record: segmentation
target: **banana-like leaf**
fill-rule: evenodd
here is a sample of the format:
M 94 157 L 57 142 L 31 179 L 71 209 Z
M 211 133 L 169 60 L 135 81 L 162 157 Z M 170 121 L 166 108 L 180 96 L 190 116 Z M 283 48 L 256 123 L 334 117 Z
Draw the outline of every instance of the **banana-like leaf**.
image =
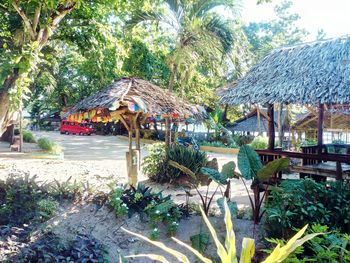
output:
M 175 257 L 181 262 L 186 263 L 190 263 L 189 259 L 183 254 L 173 249 L 168 247 L 162 243 L 157 241 L 154 241 L 140 234 L 135 233 L 125 229 L 122 227 L 121 229 L 126 232 L 139 238 L 163 250 L 171 255 Z
M 202 262 L 207 263 L 211 263 L 213 262 L 209 259 L 205 257 L 195 249 L 194 248 L 179 240 L 174 237 L 172 237 L 173 240 L 182 246 L 186 248 L 196 255 Z
M 247 180 L 255 178 L 259 170 L 262 169 L 263 165 L 262 164 L 259 156 L 250 145 L 244 145 L 242 147 L 241 145 L 238 155 L 238 167 L 240 171 L 242 176 Z
M 221 172 L 221 175 L 224 177 L 228 179 L 231 178 L 235 177 L 235 170 L 236 166 L 235 162 L 231 161 L 223 165 Z
M 242 247 L 240 259 L 240 263 L 251 263 L 251 260 L 254 255 L 255 251 L 255 243 L 254 239 L 248 238 L 243 238 L 242 245 Z
M 269 180 L 273 175 L 279 172 L 288 170 L 289 166 L 289 158 L 279 158 L 281 159 L 277 159 L 270 162 L 257 172 L 257 177 L 259 180 L 264 182 Z
M 271 254 L 261 263 L 270 263 L 281 262 L 285 259 L 298 247 L 302 245 L 307 241 L 310 240 L 316 236 L 323 234 L 321 233 L 317 233 L 309 234 L 305 236 L 302 238 L 301 237 L 307 229 L 308 225 L 305 225 L 302 229 L 291 238 L 287 243 L 287 244 L 282 247 L 278 244 Z
M 228 260 L 227 262 L 237 263 L 236 247 L 235 242 L 235 234 L 233 228 L 233 223 L 232 223 L 230 210 L 228 206 L 226 199 L 224 202 L 225 211 L 225 215 L 224 219 L 226 226 L 226 232 L 225 245 L 227 252 Z
M 211 234 L 215 244 L 217 248 L 217 254 L 223 263 L 224 262 L 229 262 L 228 260 L 228 256 L 227 252 L 224 247 L 219 240 L 219 239 L 215 230 L 208 219 L 204 212 L 202 208 L 200 206 L 200 209 L 203 219 L 205 222 Z

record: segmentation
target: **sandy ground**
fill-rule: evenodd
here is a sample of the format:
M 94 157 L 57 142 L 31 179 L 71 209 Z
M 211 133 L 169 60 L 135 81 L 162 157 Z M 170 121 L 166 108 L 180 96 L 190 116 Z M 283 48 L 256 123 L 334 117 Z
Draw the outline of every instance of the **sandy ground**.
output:
M 108 191 L 109 185 L 117 183 L 126 183 L 127 177 L 125 155 L 128 145 L 126 140 L 113 136 L 92 136 L 62 135 L 57 132 L 35 132 L 36 138 L 47 137 L 55 141 L 63 148 L 64 154 L 64 160 L 56 160 L 34 159 L 29 157 L 30 154 L 9 153 L 8 144 L 0 142 L 0 179 L 4 179 L 9 175 L 15 175 L 26 174 L 30 176 L 37 176 L 38 180 L 47 183 L 54 181 L 64 182 L 68 180 L 87 184 L 94 189 Z M 172 194 L 176 202 L 182 203 L 186 200 L 183 189 L 164 184 L 160 185 L 155 183 L 149 182 L 147 177 L 141 175 L 139 181 L 151 186 L 157 190 L 164 190 L 164 194 Z M 232 181 L 231 194 L 232 200 L 236 201 L 239 207 L 245 206 L 249 206 L 249 200 L 243 184 L 240 180 L 234 179 Z M 217 158 L 220 167 L 231 160 L 236 161 L 236 155 L 208 153 L 210 159 Z M 29 152 L 38 151 L 36 144 L 25 144 L 24 151 Z M 190 201 L 195 202 L 199 201 L 199 198 L 193 189 Z M 146 145 L 142 145 L 141 153 L 143 157 L 147 155 Z M 214 191 L 216 187 L 214 184 L 210 187 L 210 191 Z M 214 199 L 221 197 L 221 193 L 219 191 Z M 203 186 L 202 191 L 207 189 Z
M 48 137 L 60 144 L 64 152 L 64 160 L 34 159 L 30 157 L 31 153 L 39 150 L 35 144 L 26 144 L 24 148 L 26 154 L 9 153 L 8 143 L 0 143 L 0 181 L 9 176 L 20 175 L 36 176 L 38 181 L 49 183 L 55 181 L 64 182 L 68 180 L 75 181 L 98 191 L 110 191 L 108 186 L 127 182 L 125 154 L 128 146 L 126 140 L 112 136 L 86 136 L 62 135 L 57 132 L 35 132 L 36 137 Z M 65 239 L 69 239 L 78 233 L 86 233 L 91 234 L 108 246 L 111 262 L 118 262 L 119 253 L 126 255 L 147 252 L 160 253 L 161 251 L 127 234 L 121 230 L 121 226 L 133 231 L 149 236 L 150 230 L 148 222 L 143 221 L 136 215 L 131 218 L 116 218 L 113 212 L 106 207 L 98 208 L 91 203 L 70 205 L 62 209 L 57 216 L 48 222 L 50 228 Z M 201 216 L 193 216 L 180 223 L 177 237 L 190 245 L 190 236 L 199 233 L 201 225 Z M 140 181 L 156 190 L 163 190 L 163 194 L 171 194 L 176 203 L 183 203 L 187 200 L 183 189 L 165 184 L 160 185 L 149 181 L 141 174 Z M 252 221 L 246 220 L 234 219 L 234 226 L 239 249 L 243 237 L 257 237 Z M 233 179 L 231 189 L 231 199 L 237 202 L 239 208 L 249 207 L 249 200 L 243 184 L 238 179 Z M 210 159 L 216 157 L 220 167 L 227 162 L 232 160 L 236 161 L 236 155 L 208 153 Z M 223 218 L 219 216 L 211 219 L 220 236 L 225 236 L 225 229 Z M 162 234 L 160 240 L 174 248 L 178 247 L 171 239 Z M 200 203 L 199 197 L 193 189 L 189 202 Z M 219 191 L 215 196 L 212 207 L 214 212 L 218 212 L 215 199 L 222 197 Z M 213 243 L 208 246 L 207 254 L 215 254 L 215 247 Z M 142 157 L 147 156 L 146 146 L 142 144 Z M 209 193 L 213 192 L 216 186 L 211 184 Z M 135 262 L 154 262 L 141 259 Z M 175 262 L 174 258 L 169 258 L 169 262 Z M 207 187 L 203 187 L 200 191 L 205 191 Z M 192 255 L 191 262 L 196 260 Z

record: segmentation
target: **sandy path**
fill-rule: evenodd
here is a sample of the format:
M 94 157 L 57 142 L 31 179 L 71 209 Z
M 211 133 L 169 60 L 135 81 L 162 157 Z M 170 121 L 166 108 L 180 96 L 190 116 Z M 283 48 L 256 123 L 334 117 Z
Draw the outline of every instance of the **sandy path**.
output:
M 36 175 L 40 181 L 50 182 L 56 180 L 62 182 L 67 181 L 71 176 L 71 181 L 87 183 L 95 189 L 107 191 L 111 183 L 125 183 L 127 178 L 125 156 L 128 146 L 127 141 L 114 136 L 88 136 L 62 135 L 57 132 L 35 132 L 35 137 L 47 137 L 57 142 L 63 148 L 64 154 L 64 160 L 53 160 L 31 159 L 19 154 L 14 154 L 8 155 L 4 152 L 8 151 L 7 144 L 0 143 L 0 179 L 4 179 L 7 175 L 26 174 L 32 176 Z M 164 194 L 172 194 L 176 202 L 185 202 L 184 192 L 181 188 L 168 185 L 161 185 L 150 182 L 148 182 L 148 178 L 141 175 L 140 180 L 158 190 L 164 190 Z M 249 205 L 249 201 L 244 186 L 241 181 L 234 179 L 232 181 L 231 193 L 232 199 L 236 201 L 239 205 Z M 220 167 L 224 164 L 231 160 L 236 161 L 236 155 L 208 153 L 210 159 L 216 157 Z M 193 196 L 189 201 L 194 202 L 199 201 L 199 196 L 192 190 Z M 35 150 L 35 145 L 27 144 L 24 148 L 29 151 Z M 142 157 L 148 155 L 144 144 L 142 145 Z M 214 191 L 216 185 L 213 185 L 209 191 Z M 219 192 L 215 199 L 222 196 Z M 206 187 L 202 187 L 204 192 Z

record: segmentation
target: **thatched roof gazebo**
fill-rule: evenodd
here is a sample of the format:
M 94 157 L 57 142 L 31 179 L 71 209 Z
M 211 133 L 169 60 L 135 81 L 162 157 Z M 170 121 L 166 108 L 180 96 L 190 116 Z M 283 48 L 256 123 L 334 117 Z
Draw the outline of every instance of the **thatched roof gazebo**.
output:
M 336 38 L 327 40 L 308 43 L 287 47 L 275 50 L 259 61 L 248 73 L 235 84 L 221 92 L 221 103 L 230 105 L 243 104 L 247 103 L 252 104 L 257 103 L 261 105 L 268 105 L 268 120 L 269 140 L 268 147 L 270 151 L 266 151 L 266 154 L 277 154 L 273 151 L 275 142 L 274 121 L 274 109 L 273 104 L 277 103 L 286 104 L 290 104 L 313 105 L 318 107 L 317 140 L 317 153 L 309 157 L 318 162 L 324 160 L 337 162 L 336 170 L 337 178 L 341 178 L 341 162 L 350 163 L 350 156 L 330 156 L 322 155 L 323 137 L 323 128 L 324 110 L 325 104 L 329 105 L 336 104 L 346 104 L 350 103 L 350 36 Z M 307 158 L 305 154 L 285 152 L 279 152 L 278 154 L 292 157 Z
M 350 36 L 342 37 L 323 41 L 319 41 L 278 49 L 273 51 L 261 60 L 242 78 L 235 84 L 221 93 L 221 103 L 230 105 L 237 104 L 253 103 L 266 104 L 270 105 L 268 113 L 273 122 L 273 109 L 272 104 L 277 103 L 290 104 L 317 105 L 319 108 L 319 131 L 318 140 L 322 145 L 322 130 L 323 110 L 324 104 L 344 104 L 350 102 Z M 273 148 L 274 142 L 271 138 L 269 147 Z M 273 126 L 271 123 L 271 135 L 273 132 Z
M 199 106 L 194 106 L 183 100 L 177 97 L 172 93 L 153 84 L 148 81 L 137 78 L 123 78 L 113 82 L 113 83 L 104 89 L 84 99 L 69 110 L 64 116 L 67 117 L 78 112 L 88 111 L 93 109 L 97 109 L 107 111 L 116 120 L 120 120 L 124 125 L 128 131 L 129 135 L 129 151 L 127 154 L 127 162 L 129 183 L 133 185 L 137 184 L 137 175 L 139 167 L 140 145 L 140 125 L 149 117 L 156 115 L 165 120 L 166 136 L 166 144 L 169 145 L 171 136 L 170 127 L 171 119 L 176 118 L 183 118 L 193 117 L 196 119 L 203 119 L 206 115 L 205 110 Z M 135 133 L 136 141 L 136 148 L 133 150 L 132 139 Z M 137 158 L 138 165 L 134 165 Z

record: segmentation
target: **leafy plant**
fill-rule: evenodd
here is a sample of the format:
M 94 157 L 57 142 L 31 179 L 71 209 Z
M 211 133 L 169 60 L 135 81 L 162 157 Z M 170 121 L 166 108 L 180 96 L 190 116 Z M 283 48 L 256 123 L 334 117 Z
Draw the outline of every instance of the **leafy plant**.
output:
M 47 138 L 39 138 L 37 142 L 39 147 L 45 151 L 49 152 L 47 153 L 58 154 L 62 152 L 62 150 L 59 145 L 58 145 L 54 142 Z
M 203 231 L 198 234 L 191 236 L 190 239 L 192 246 L 195 249 L 201 253 L 203 253 L 206 249 L 209 242 L 209 234 Z
M 169 165 L 169 160 L 177 162 L 191 170 L 197 172 L 199 171 L 201 167 L 205 165 L 207 161 L 207 155 L 203 152 L 184 147 L 176 144 L 173 144 L 166 152 L 164 143 L 157 143 L 152 145 L 148 147 L 149 154 L 144 160 L 142 170 L 151 180 L 162 183 L 163 182 L 172 182 L 176 183 L 179 179 L 184 178 L 184 173 L 181 171 L 170 166 Z
M 155 239 L 159 236 L 159 224 L 164 222 L 167 226 L 169 235 L 174 235 L 178 227 L 178 223 L 181 218 L 182 213 L 176 204 L 171 199 L 171 195 L 163 197 L 162 192 L 152 192 L 152 189 L 141 184 L 138 184 L 137 188 L 130 186 L 130 188 L 126 188 L 118 186 L 113 189 L 110 194 L 110 204 L 115 210 L 116 216 L 121 216 L 126 215 L 130 216 L 134 213 L 139 213 L 142 218 L 147 215 L 150 219 L 150 225 L 152 229 L 151 237 Z
M 156 181 L 160 181 L 163 175 L 166 171 L 165 170 L 166 155 L 165 144 L 163 143 L 155 143 L 147 146 L 147 150 L 148 154 L 144 159 L 142 165 L 142 172 L 152 180 Z
M 262 165 L 259 155 L 253 150 L 251 146 L 247 145 L 242 145 L 238 154 L 238 167 L 241 173 L 241 179 L 246 189 L 252 208 L 254 224 L 260 222 L 263 213 L 261 213 L 261 206 L 269 188 L 263 186 L 262 183 L 267 183 L 272 176 L 281 171 L 288 169 L 289 163 L 289 158 L 281 158 L 270 162 L 265 166 Z M 254 198 L 252 198 L 245 182 L 245 180 L 251 180 L 253 181 L 251 187 L 253 190 Z M 264 189 L 263 197 L 260 197 L 260 189 Z
M 38 204 L 42 199 L 47 197 L 47 193 L 43 188 L 38 186 L 36 182 L 36 177 L 24 176 L 26 177 L 10 177 L 5 181 L 0 181 L 0 224 L 10 224 L 16 226 L 27 224 L 35 219 L 39 217 L 39 212 L 40 212 Z
M 173 166 L 174 168 L 178 169 L 189 176 L 189 181 L 195 189 L 200 197 L 202 205 L 204 212 L 208 215 L 211 203 L 220 186 L 224 185 L 228 185 L 228 179 L 234 176 L 233 170 L 235 166 L 233 162 L 228 163 L 225 168 L 223 166 L 223 172 L 225 173 L 220 173 L 216 170 L 211 168 L 206 167 L 202 167 L 201 172 L 203 175 L 207 176 L 207 189 L 204 195 L 198 188 L 199 181 L 198 180 L 199 176 L 192 171 L 186 167 L 178 163 L 173 161 L 169 161 L 169 165 Z M 218 184 L 214 192 L 210 196 L 208 195 L 209 191 L 209 186 L 212 180 Z M 229 171 L 232 171 L 231 175 Z
M 31 132 L 27 130 L 24 130 L 22 131 L 23 135 L 23 141 L 29 143 L 35 143 L 36 141 L 34 136 Z
M 50 218 L 55 214 L 58 207 L 58 202 L 51 199 L 43 199 L 38 202 L 38 207 L 39 213 L 44 221 L 48 220 Z
M 250 144 L 251 147 L 256 150 L 261 149 L 267 149 L 268 144 L 267 143 L 267 139 L 263 137 L 259 136 L 257 138 L 256 136 Z
M 265 206 L 265 221 L 268 226 L 268 234 L 272 236 L 289 237 L 291 226 L 300 227 L 305 224 L 317 224 L 326 225 L 332 229 L 338 229 L 347 234 L 350 230 L 350 205 L 348 200 L 350 200 L 350 188 L 348 183 L 338 182 L 334 182 L 318 183 L 310 179 L 303 179 L 299 180 L 286 180 L 281 183 L 279 187 L 272 188 L 267 202 Z
M 80 234 L 76 236 L 74 240 L 67 242 L 67 240 L 63 240 L 55 234 L 51 232 L 48 232 L 39 237 L 33 242 L 21 248 L 18 254 L 9 259 L 9 262 L 16 262 L 20 263 L 33 262 L 102 262 L 100 263 L 108 262 L 107 250 L 101 242 L 91 236 Z
M 224 219 L 226 227 L 226 236 L 224 245 L 221 243 L 214 228 L 211 224 L 202 208 L 201 210 L 202 216 L 214 241 L 217 250 L 217 254 L 221 262 L 224 263 L 238 262 L 236 253 L 235 236 L 233 229 L 233 223 L 232 223 L 230 211 L 226 202 L 224 203 L 225 209 L 225 215 Z M 287 242 L 286 245 L 282 246 L 278 244 L 272 252 L 262 263 L 273 263 L 281 262 L 287 258 L 294 250 L 301 246 L 307 241 L 319 235 L 318 233 L 309 234 L 303 237 L 302 236 L 307 228 L 307 224 Z M 146 237 L 122 228 L 126 232 L 139 238 L 163 250 L 176 258 L 178 261 L 188 263 L 190 262 L 187 256 L 180 252 L 164 245 L 163 243 L 151 240 Z M 250 263 L 255 253 L 255 244 L 253 239 L 248 238 L 244 238 L 242 242 L 242 248 L 240 258 L 240 263 Z M 204 256 L 197 250 L 191 247 L 185 243 L 173 237 L 171 238 L 178 244 L 184 247 L 193 253 L 201 262 L 210 263 L 213 261 Z M 163 256 L 152 254 L 142 254 L 138 255 L 130 255 L 125 258 L 147 257 L 153 260 L 156 260 L 165 263 L 169 263 Z
M 234 139 L 236 143 L 239 147 L 244 145 L 252 143 L 253 139 L 254 141 L 254 136 L 252 135 L 238 135 L 240 136 L 235 136 Z
M 311 240 L 305 244 L 304 248 L 300 248 L 295 250 L 284 262 L 288 263 L 299 262 L 329 262 L 333 263 L 342 262 L 350 262 L 350 234 L 343 234 L 338 231 L 329 231 L 329 228 L 327 226 L 323 226 L 316 224 L 311 227 L 308 232 L 312 234 L 313 233 L 321 233 L 324 235 L 321 237 L 316 237 Z M 272 238 L 267 238 L 267 242 L 268 241 L 273 244 L 279 244 L 282 246 L 287 243 L 284 239 Z M 264 252 L 271 253 L 271 249 L 265 249 Z

